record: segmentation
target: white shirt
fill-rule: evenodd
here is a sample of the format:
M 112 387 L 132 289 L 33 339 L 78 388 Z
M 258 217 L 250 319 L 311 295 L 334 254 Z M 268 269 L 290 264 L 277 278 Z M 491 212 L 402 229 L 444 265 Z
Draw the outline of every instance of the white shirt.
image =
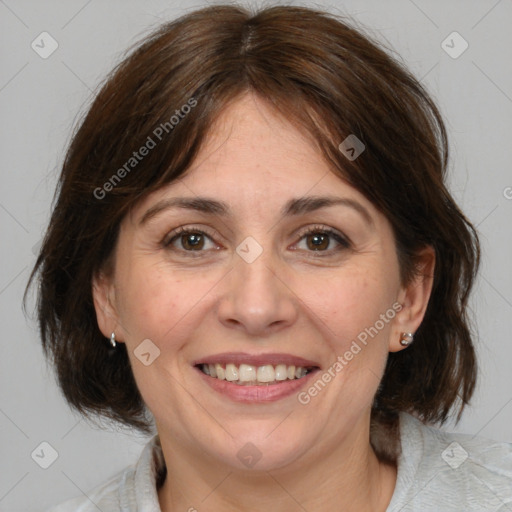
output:
M 400 413 L 400 437 L 402 450 L 397 462 L 397 482 L 387 512 L 512 512 L 512 443 L 501 443 L 465 434 L 447 433 L 433 427 L 426 426 L 416 418 L 406 413 Z M 127 468 L 105 483 L 89 492 L 87 497 L 83 496 L 66 502 L 46 512 L 97 512 L 99 508 L 103 512 L 161 512 L 157 492 L 158 476 L 165 472 L 165 465 L 158 435 L 154 436 L 144 448 L 137 463 Z

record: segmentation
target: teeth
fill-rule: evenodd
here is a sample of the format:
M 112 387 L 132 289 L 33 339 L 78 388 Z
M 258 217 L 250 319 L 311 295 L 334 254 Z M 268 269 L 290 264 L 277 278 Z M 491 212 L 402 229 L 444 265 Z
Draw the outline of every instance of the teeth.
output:
M 267 365 L 257 367 L 253 365 L 245 364 L 238 366 L 231 363 L 224 365 L 218 364 L 202 364 L 200 367 L 205 374 L 218 379 L 233 382 L 240 385 L 247 384 L 255 385 L 273 383 L 281 381 L 299 379 L 308 374 L 308 370 L 304 367 L 288 366 L 284 364 L 279 364 L 275 366 Z
M 218 379 L 223 380 L 225 379 L 225 370 L 220 364 L 216 364 L 215 366 L 216 376 Z
M 239 381 L 242 382 L 248 382 L 252 381 L 256 379 L 256 367 L 251 365 L 243 364 L 241 364 L 239 368 Z
M 286 365 L 282 364 L 280 364 L 276 366 L 275 371 L 275 379 L 278 381 L 283 381 L 287 379 L 288 378 Z
M 266 383 L 267 382 L 272 382 L 277 379 L 275 379 L 275 371 L 272 365 L 266 365 L 264 366 L 258 367 L 257 372 L 257 381 L 260 382 Z
M 237 367 L 233 364 L 227 364 L 226 367 L 225 376 L 226 380 L 231 381 L 237 381 L 239 378 L 239 373 Z M 203 367 L 205 366 L 207 365 L 203 365 Z
M 307 372 L 305 368 L 301 367 L 297 367 L 295 373 L 295 378 L 299 379 L 300 378 L 306 375 Z

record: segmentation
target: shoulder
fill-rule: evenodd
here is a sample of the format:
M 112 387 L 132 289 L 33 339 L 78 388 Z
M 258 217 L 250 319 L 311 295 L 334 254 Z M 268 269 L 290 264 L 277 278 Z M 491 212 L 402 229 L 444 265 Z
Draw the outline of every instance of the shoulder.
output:
M 46 512 L 97 512 L 99 508 L 103 512 L 117 512 L 121 510 L 120 491 L 121 482 L 128 482 L 133 479 L 134 467 L 129 467 L 116 475 L 106 482 L 89 491 L 82 496 L 68 500 L 47 510 Z
M 420 510 L 424 512 L 431 510 L 436 512 L 447 511 L 505 511 L 507 504 L 512 505 L 512 443 L 492 441 L 482 437 L 446 432 L 434 427 L 425 425 L 419 420 L 408 414 L 400 414 L 400 432 L 402 451 L 398 461 L 398 472 L 395 493 L 389 508 L 389 512 L 400 510 L 404 512 Z
M 91 490 L 86 492 L 81 496 L 64 502 L 47 510 L 46 512 L 96 512 L 100 511 L 105 512 L 136 512 L 141 509 L 155 511 L 159 511 L 157 491 L 157 480 L 165 468 L 158 436 L 154 436 L 144 447 L 137 463 L 126 468 L 107 481 Z

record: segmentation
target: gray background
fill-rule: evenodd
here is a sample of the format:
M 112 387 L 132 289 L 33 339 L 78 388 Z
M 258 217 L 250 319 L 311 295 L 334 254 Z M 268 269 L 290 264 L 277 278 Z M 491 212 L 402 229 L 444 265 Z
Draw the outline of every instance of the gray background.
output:
M 95 0 L 49 1 L 0 0 L 0 27 L 2 66 L 0 70 L 1 152 L 0 225 L 1 233 L 0 298 L 2 339 L 0 397 L 0 511 L 43 511 L 47 506 L 87 491 L 137 459 L 146 438 L 126 431 L 100 430 L 69 411 L 43 358 L 34 322 L 23 317 L 20 302 L 37 246 L 47 222 L 56 179 L 72 127 L 86 107 L 103 76 L 119 61 L 124 50 L 161 22 L 206 4 L 198 2 Z M 450 189 L 472 222 L 478 227 L 483 245 L 483 264 L 472 301 L 478 327 L 478 351 L 481 365 L 480 384 L 472 404 L 458 425 L 448 424 L 449 429 L 512 442 L 512 378 L 510 373 L 512 313 L 511 231 L 512 211 L 512 142 L 512 69 L 510 62 L 512 7 L 510 0 L 452 1 L 399 0 L 391 1 L 351 0 L 313 4 L 349 15 L 398 52 L 409 67 L 435 97 L 447 121 L 452 149 Z M 31 453 L 45 440 L 59 452 L 56 461 L 45 471 L 32 460 Z M 30 45 L 43 30 L 49 32 L 60 46 L 48 59 L 42 59 Z M 470 44 L 468 50 L 454 60 L 444 51 L 440 43 L 455 30 Z

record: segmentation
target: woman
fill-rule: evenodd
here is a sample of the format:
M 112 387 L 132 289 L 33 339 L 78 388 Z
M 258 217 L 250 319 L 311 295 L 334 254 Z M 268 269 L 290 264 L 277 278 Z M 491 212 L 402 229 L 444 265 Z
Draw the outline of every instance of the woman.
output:
M 466 306 L 480 257 L 477 235 L 443 184 L 448 155 L 445 129 L 437 108 L 418 82 L 374 43 L 332 15 L 300 7 L 271 7 L 252 14 L 240 7 L 219 6 L 202 9 L 161 27 L 119 65 L 108 79 L 73 138 L 62 171 L 55 208 L 32 278 L 39 277 L 39 319 L 43 345 L 54 364 L 68 403 L 83 413 L 99 414 L 147 432 L 157 431 L 135 465 L 87 494 L 52 510 L 153 511 L 343 510 L 348 511 L 460 511 L 505 510 L 512 507 L 512 449 L 511 445 L 436 430 L 453 412 L 460 416 L 475 387 L 476 365 Z

